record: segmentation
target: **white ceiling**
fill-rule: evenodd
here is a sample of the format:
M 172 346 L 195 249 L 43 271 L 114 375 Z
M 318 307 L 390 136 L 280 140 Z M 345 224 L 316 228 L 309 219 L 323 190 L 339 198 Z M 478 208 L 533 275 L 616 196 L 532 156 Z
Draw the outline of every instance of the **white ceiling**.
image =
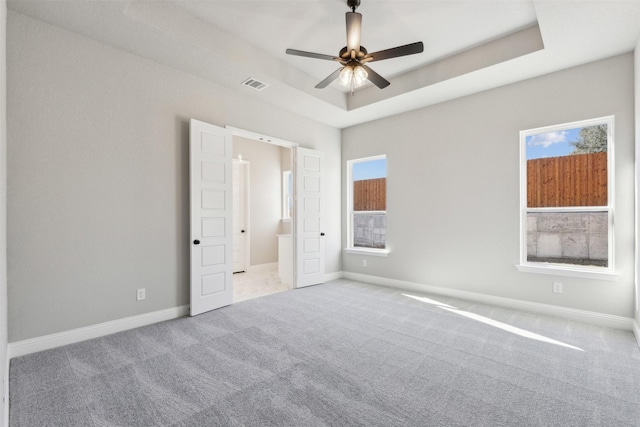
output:
M 44 21 L 197 76 L 336 127 L 341 128 L 403 112 L 633 50 L 640 35 L 640 0 L 466 0 L 391 0 L 363 0 L 357 11 L 363 15 L 362 44 L 371 52 L 418 41 L 425 44 L 425 53 L 369 64 L 373 69 L 391 81 L 391 86 L 382 90 L 369 84 L 352 95 L 335 83 L 323 90 L 315 89 L 316 84 L 339 67 L 333 62 L 285 55 L 285 49 L 289 48 L 334 55 L 346 44 L 345 24 L 346 0 L 257 0 L 207 1 L 195 0 L 135 1 L 113 0 L 8 0 L 9 9 Z M 271 85 L 261 92 L 240 85 L 249 76 Z

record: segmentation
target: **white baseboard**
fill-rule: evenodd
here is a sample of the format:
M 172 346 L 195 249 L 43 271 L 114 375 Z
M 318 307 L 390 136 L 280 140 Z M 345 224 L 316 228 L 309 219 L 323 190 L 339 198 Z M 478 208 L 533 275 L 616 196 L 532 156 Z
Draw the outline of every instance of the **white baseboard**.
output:
M 8 359 L 58 347 L 123 331 L 159 322 L 182 317 L 189 314 L 189 306 L 185 305 L 121 319 L 48 335 L 20 341 L 9 343 L 8 348 Z
M 428 293 L 452 297 L 529 312 L 559 317 L 591 324 L 636 332 L 636 337 L 640 337 L 640 332 L 634 319 L 618 316 L 533 302 L 507 298 L 454 289 L 434 286 L 399 280 L 348 272 L 342 272 L 342 278 L 383 286 L 419 292 Z
M 276 270 L 278 267 L 278 262 L 273 262 L 275 263 L 267 263 L 248 266 L 245 271 L 248 273 L 255 272 L 269 271 L 275 268 Z
M 189 311 L 189 305 L 177 307 L 144 314 L 76 329 L 30 339 L 9 343 L 7 353 L 7 373 L 10 360 L 12 358 L 50 349 L 127 330 L 188 315 Z M 267 263 L 249 267 L 249 271 L 264 271 L 277 267 L 277 263 Z M 325 274 L 326 281 L 342 278 L 342 271 Z
M 401 289 L 447 296 L 514 309 L 565 318 L 591 324 L 633 331 L 640 347 L 640 326 L 635 319 L 551 305 L 494 296 L 465 291 L 422 284 L 356 273 L 340 271 L 324 275 L 326 281 L 335 280 L 341 278 Z M 94 325 L 40 337 L 9 343 L 7 353 L 5 372 L 5 392 L 8 397 L 9 369 L 9 362 L 11 358 L 17 357 L 115 333 L 155 323 L 185 316 L 189 314 L 189 306 L 185 305 Z M 8 399 L 4 399 L 5 407 L 8 411 Z M 5 418 L 9 415 L 6 411 Z
M 329 273 L 325 274 L 325 282 L 339 279 L 343 277 L 342 271 L 337 271 L 339 272 Z

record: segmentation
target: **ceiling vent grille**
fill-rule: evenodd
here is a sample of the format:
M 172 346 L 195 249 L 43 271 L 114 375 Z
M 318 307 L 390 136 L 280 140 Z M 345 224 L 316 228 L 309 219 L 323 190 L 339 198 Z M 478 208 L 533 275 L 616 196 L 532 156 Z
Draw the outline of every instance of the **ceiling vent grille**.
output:
M 253 78 L 249 78 L 243 82 L 241 83 L 244 85 L 260 91 L 264 89 L 269 86 L 269 85 L 263 82 L 257 80 Z

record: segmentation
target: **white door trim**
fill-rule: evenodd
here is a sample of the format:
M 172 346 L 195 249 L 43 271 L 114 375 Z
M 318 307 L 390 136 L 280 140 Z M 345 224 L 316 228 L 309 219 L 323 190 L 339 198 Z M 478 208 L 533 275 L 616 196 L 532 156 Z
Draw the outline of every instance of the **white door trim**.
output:
M 251 131 L 230 126 L 226 125 L 225 128 L 231 131 L 233 136 L 237 136 L 242 137 L 249 139 L 267 143 L 280 146 L 291 148 L 297 147 L 299 144 L 297 143 L 281 139 L 265 135 Z

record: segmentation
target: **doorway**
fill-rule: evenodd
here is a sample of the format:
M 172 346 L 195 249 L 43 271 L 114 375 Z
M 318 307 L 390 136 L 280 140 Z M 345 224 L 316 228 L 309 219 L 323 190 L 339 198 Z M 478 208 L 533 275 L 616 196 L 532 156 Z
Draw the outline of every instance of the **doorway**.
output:
M 286 198 L 284 180 L 291 168 L 292 148 L 238 135 L 233 132 L 233 254 L 233 303 L 274 293 L 293 289 L 293 250 L 282 251 L 283 242 L 287 240 L 291 243 L 291 215 L 285 215 Z M 292 271 L 287 274 L 288 268 Z
M 233 251 L 233 138 L 237 137 L 264 142 L 289 149 L 280 152 L 280 169 L 284 168 L 282 159 L 287 159 L 291 170 L 290 189 L 291 222 L 287 224 L 281 217 L 273 231 L 283 230 L 289 233 L 292 249 L 287 256 L 279 258 L 287 261 L 293 270 L 292 281 L 285 289 L 298 288 L 324 282 L 324 252 L 322 172 L 324 168 L 323 153 L 312 149 L 298 147 L 295 143 L 279 141 L 250 132 L 229 127 L 223 128 L 191 118 L 189 135 L 190 225 L 191 242 L 190 259 L 190 315 L 193 316 L 234 303 Z M 260 214 L 252 219 L 252 228 L 245 227 L 245 238 L 249 242 L 256 221 L 268 217 L 272 209 L 249 209 Z M 283 193 L 265 199 L 276 205 L 276 215 L 282 214 L 278 210 Z M 253 270 L 254 263 L 252 255 L 255 245 L 247 243 L 251 247 L 247 269 Z M 272 247 L 267 253 L 272 257 L 280 251 Z M 277 262 L 259 265 L 275 267 L 284 267 Z M 273 239 L 266 238 L 266 242 L 273 244 Z M 277 173 L 278 177 L 287 175 L 283 172 Z M 236 153 L 239 161 L 243 155 Z M 283 276 L 278 270 L 278 280 Z

